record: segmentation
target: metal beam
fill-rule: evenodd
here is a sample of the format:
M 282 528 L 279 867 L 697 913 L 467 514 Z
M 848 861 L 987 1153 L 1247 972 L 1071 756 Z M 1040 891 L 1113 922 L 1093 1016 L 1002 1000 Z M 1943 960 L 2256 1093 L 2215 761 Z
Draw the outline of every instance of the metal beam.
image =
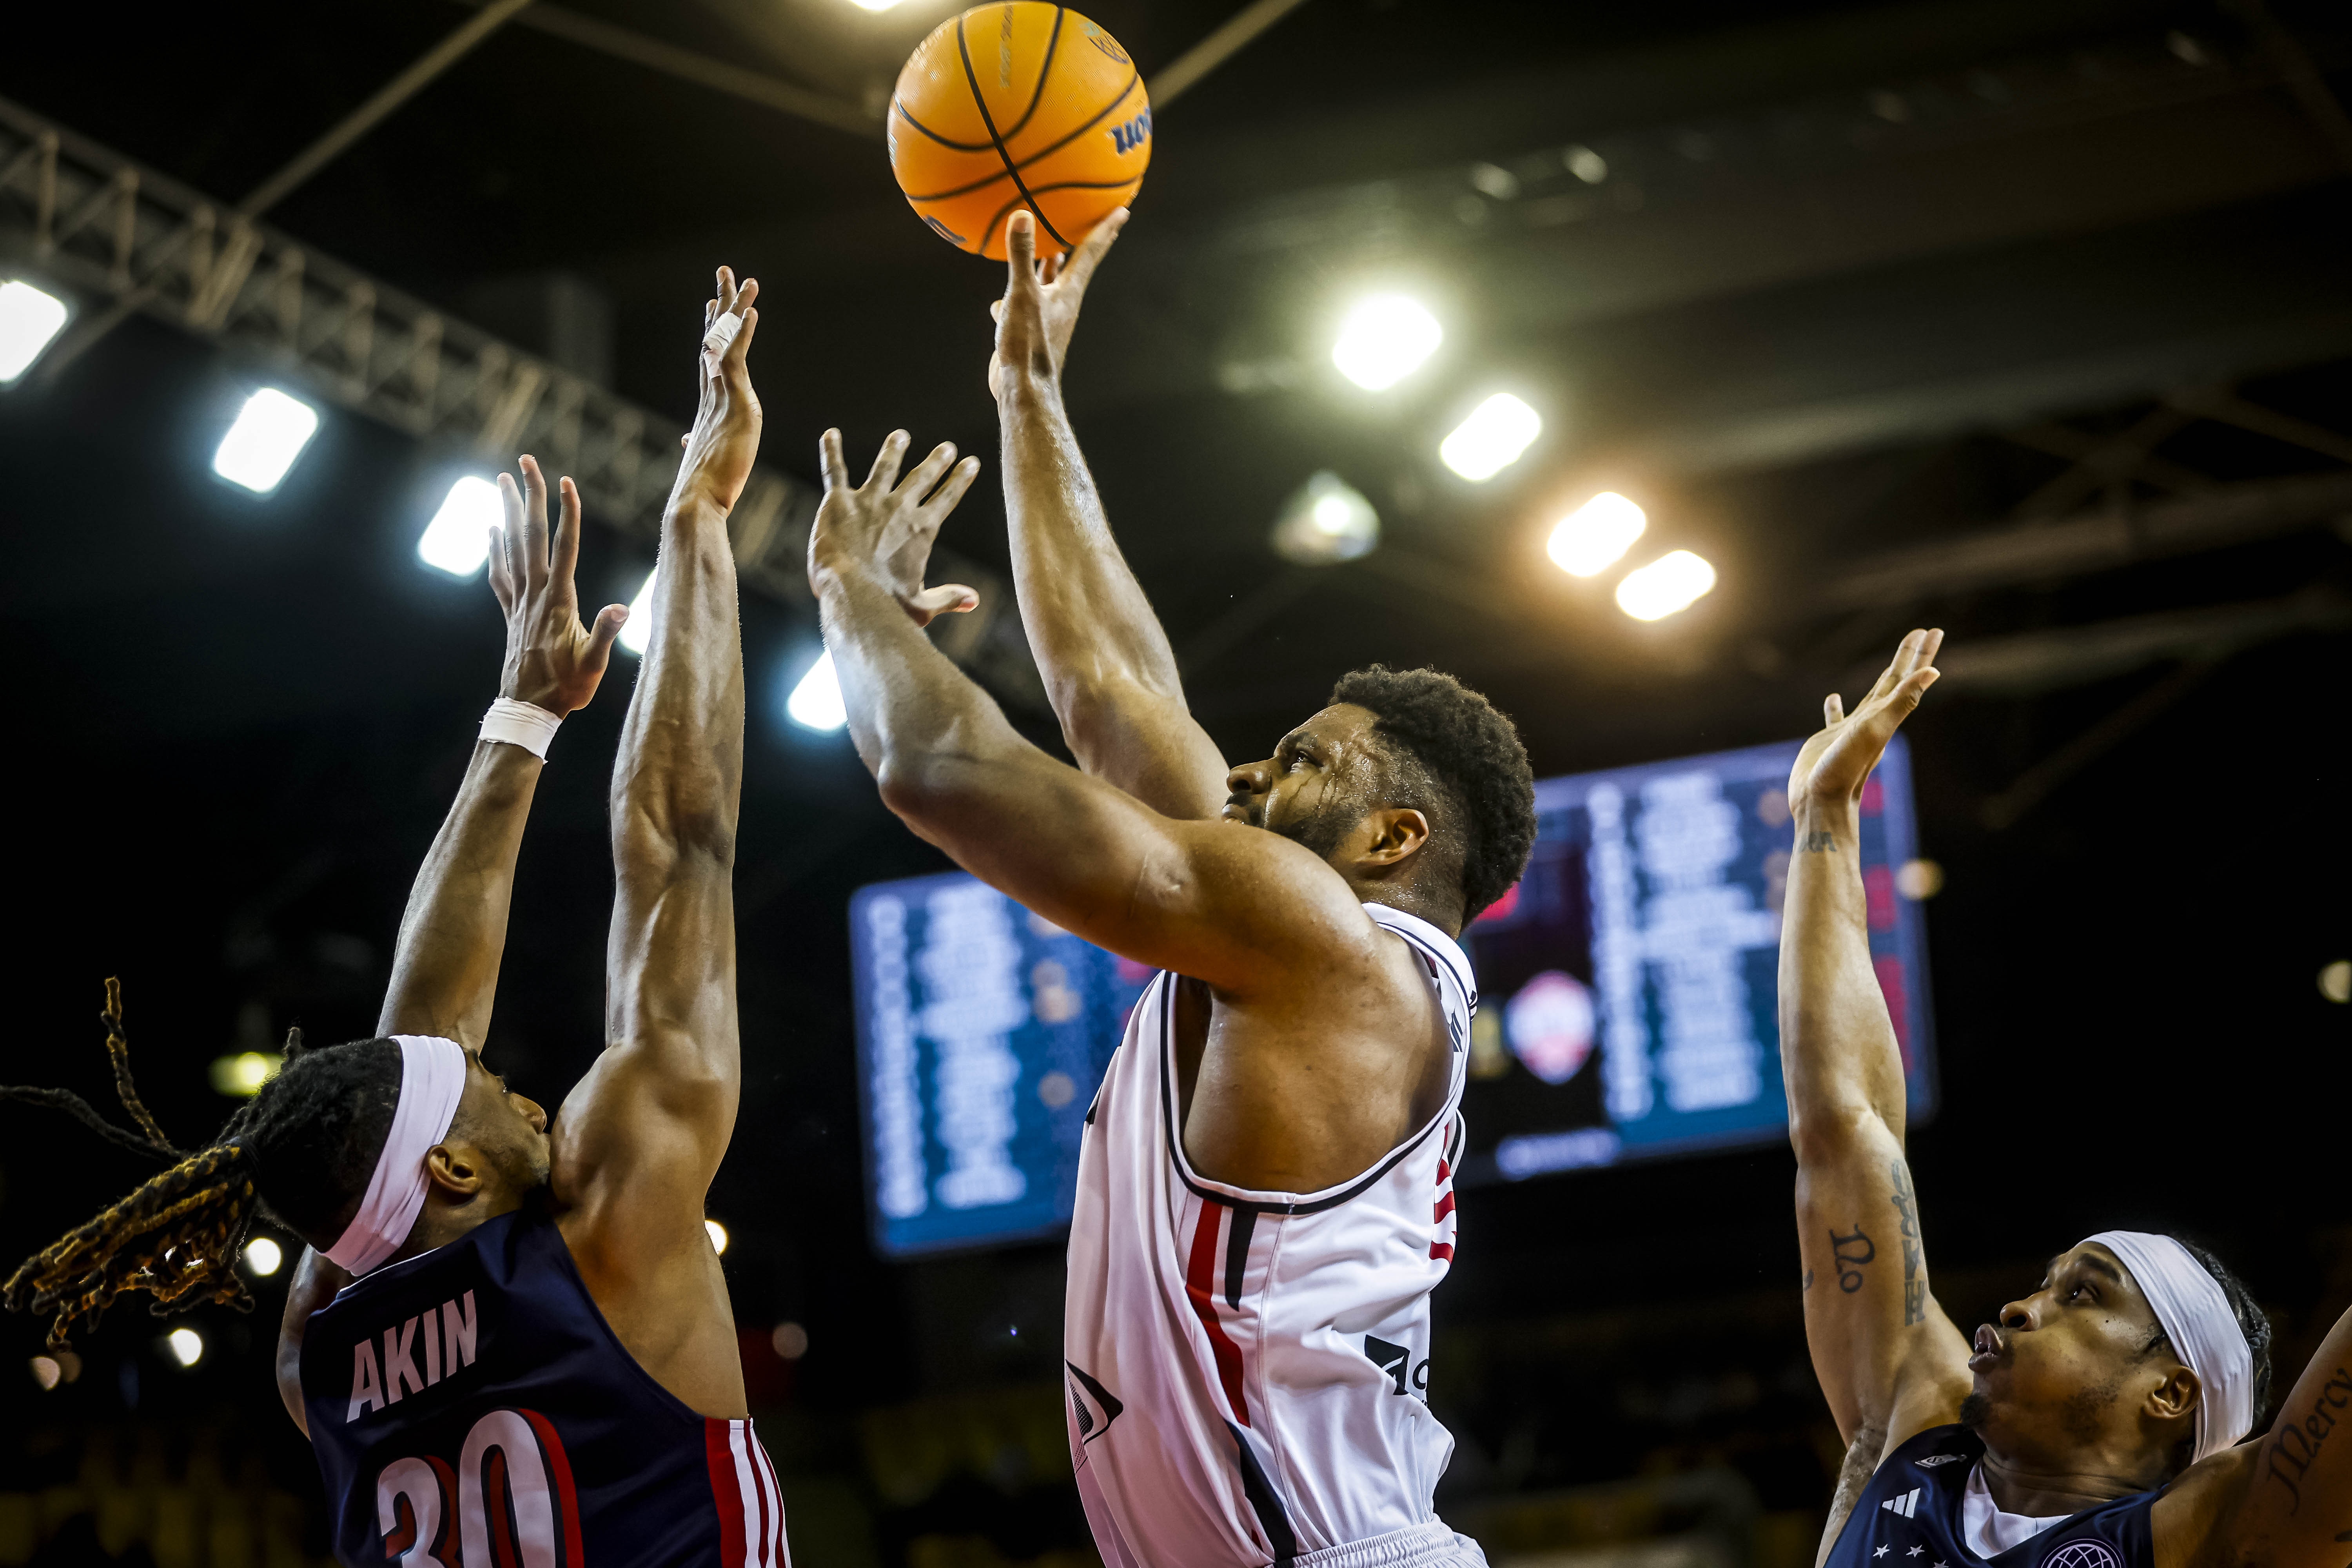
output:
M 1305 0 L 1255 0 L 1152 77 L 1147 84 L 1147 96 L 1155 110 L 1163 109 L 1299 5 Z
M 426 440 L 502 465 L 525 449 L 574 479 L 598 521 L 654 540 L 679 456 L 677 426 L 668 416 L 614 395 L 341 262 L 0 98 L 0 256 L 21 261 L 88 300 L 111 300 L 266 364 L 330 401 Z M 800 554 L 817 497 L 812 487 L 765 466 L 756 470 L 731 522 L 743 581 L 781 598 L 806 597 Z
M 2153 558 L 2195 552 L 2297 531 L 2352 512 L 2352 472 L 2231 485 L 2196 496 L 2079 516 L 2069 521 L 1991 529 L 1866 560 L 1828 583 L 1813 604 L 1822 610 L 1886 608 L 1934 595 L 2084 574 Z
M 516 17 L 517 25 L 778 111 L 869 139 L 880 134 L 882 118 L 813 89 L 757 72 L 603 21 L 547 4 L 530 4 Z
M 2352 599 L 2331 588 L 2317 588 L 2284 598 L 2158 614 L 1949 646 L 1937 658 L 1939 689 L 2013 696 L 2090 683 L 2173 660 L 2212 661 L 2261 643 L 2300 633 L 2340 634 L 2352 629 Z M 1846 690 L 1874 679 L 1876 670 L 1860 667 L 1849 673 Z

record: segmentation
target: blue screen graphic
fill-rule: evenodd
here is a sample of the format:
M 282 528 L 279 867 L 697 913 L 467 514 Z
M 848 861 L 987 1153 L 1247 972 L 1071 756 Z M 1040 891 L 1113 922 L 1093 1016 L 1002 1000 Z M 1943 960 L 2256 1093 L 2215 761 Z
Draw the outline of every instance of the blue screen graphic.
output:
M 1782 1138 L 1786 1122 L 1775 1020 L 1780 907 L 1792 835 L 1784 785 L 1801 742 L 1790 742 L 1538 783 L 1538 842 L 1523 881 L 1466 933 L 1482 995 L 1464 1106 L 1471 1139 L 1459 1180 L 1474 1184 Z M 1059 930 L 962 872 L 869 885 L 853 896 L 851 916 L 869 1205 L 878 1249 L 898 1256 L 1051 1236 L 1069 1221 L 1084 1115 L 1150 972 Z M 1898 892 L 1900 868 L 1916 856 L 1908 752 L 1898 735 L 1864 795 L 1862 854 L 1873 960 L 1904 1051 L 1913 1117 L 1931 1115 L 1935 1098 L 1922 910 Z

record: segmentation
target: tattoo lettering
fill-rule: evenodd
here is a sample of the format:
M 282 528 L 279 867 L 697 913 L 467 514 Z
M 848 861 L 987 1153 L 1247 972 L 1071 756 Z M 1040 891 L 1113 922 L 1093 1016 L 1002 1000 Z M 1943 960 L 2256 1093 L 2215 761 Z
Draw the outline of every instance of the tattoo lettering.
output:
M 1874 1244 L 1858 1224 L 1853 1235 L 1841 1237 L 1832 1228 L 1830 1233 L 1835 1259 L 1840 1267 L 1838 1280 L 1841 1290 L 1850 1294 L 1859 1290 L 1864 1281 L 1860 1268 L 1872 1262 L 1876 1255 Z M 1859 1247 L 1858 1253 L 1848 1249 Z
M 2291 1415 L 2278 1424 L 2268 1445 L 2267 1476 L 2284 1485 L 2290 1492 L 2290 1515 L 2299 1510 L 2299 1483 L 2315 1460 L 2340 1419 L 2333 1413 L 2352 1404 L 2352 1373 L 2339 1365 L 2315 1395 L 2309 1413 L 2298 1424 Z
M 1828 831 L 1816 830 L 1807 832 L 1801 841 L 1800 847 L 1804 853 L 1829 853 L 1836 851 L 1835 835 Z
M 1924 1322 L 1927 1285 L 1923 1268 L 1924 1254 L 1916 1201 L 1906 1163 L 1899 1158 L 1892 1163 L 1893 1190 L 1892 1200 L 1899 1217 L 1904 1280 L 1905 1326 Z

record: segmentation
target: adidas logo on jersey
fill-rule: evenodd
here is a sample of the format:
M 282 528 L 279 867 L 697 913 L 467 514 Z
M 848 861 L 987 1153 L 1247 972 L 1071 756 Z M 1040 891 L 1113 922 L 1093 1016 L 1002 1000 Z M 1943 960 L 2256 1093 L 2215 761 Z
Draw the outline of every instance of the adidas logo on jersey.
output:
M 1079 1430 L 1081 1445 L 1088 1444 L 1103 1434 L 1123 1411 L 1123 1403 L 1097 1380 L 1072 1363 L 1065 1363 L 1072 1379 L 1068 1384 L 1076 1425 Z
M 1880 1504 L 1881 1509 L 1905 1518 L 1915 1518 L 1917 1502 L 1923 1489 L 1915 1488 L 1901 1496 L 1883 1500 Z
M 1912 1462 L 1918 1468 L 1931 1468 L 1944 1464 L 1957 1461 L 1966 1456 L 1953 1454 L 1938 1454 L 1922 1458 Z

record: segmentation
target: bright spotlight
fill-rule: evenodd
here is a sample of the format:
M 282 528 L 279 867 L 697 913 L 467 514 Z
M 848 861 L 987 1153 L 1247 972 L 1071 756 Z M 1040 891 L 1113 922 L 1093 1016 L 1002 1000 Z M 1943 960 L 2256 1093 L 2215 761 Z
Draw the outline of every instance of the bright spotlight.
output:
M 273 1276 L 283 1264 L 283 1251 L 275 1240 L 263 1237 L 252 1238 L 246 1247 L 244 1256 L 248 1268 L 258 1277 Z
M 205 1354 L 205 1345 L 204 1338 L 196 1330 L 184 1327 L 171 1331 L 165 1339 L 170 1352 L 182 1367 L 187 1368 L 195 1366 Z
M 276 489 L 319 426 L 317 410 L 275 388 L 264 388 L 251 395 L 216 451 L 213 466 L 218 475 L 260 495 Z
M 864 10 L 873 13 L 878 13 L 890 10 L 899 4 L 899 0 L 850 0 L 850 3 Z
M 1482 402 L 1441 444 L 1440 456 L 1449 468 L 1473 482 L 1484 482 L 1517 460 L 1542 431 L 1542 417 L 1521 398 L 1501 392 Z
M 716 1219 L 705 1218 L 705 1228 L 716 1253 L 722 1255 L 728 1248 L 730 1238 L 727 1229 Z
M 252 1099 L 281 1066 L 283 1058 L 276 1053 L 247 1051 L 216 1058 L 210 1065 L 210 1082 L 216 1092 L 227 1097 Z
M 425 563 L 455 576 L 465 577 L 482 568 L 487 559 L 488 529 L 504 521 L 504 508 L 498 487 L 490 481 L 470 474 L 457 480 L 417 543 L 417 554 Z
M 1370 391 L 1389 389 L 1423 363 L 1444 341 L 1443 327 L 1423 305 L 1403 295 L 1384 294 L 1370 297 L 1358 303 L 1345 317 L 1331 355 L 1334 363 L 1352 383 Z
M 629 616 L 617 637 L 621 647 L 642 658 L 649 643 L 653 629 L 652 595 L 657 573 L 649 573 L 639 592 L 628 604 Z
M 1284 558 L 1300 564 L 1318 565 L 1355 559 L 1370 552 L 1380 541 L 1380 520 L 1370 500 L 1329 470 L 1317 472 L 1286 502 L 1270 536 L 1273 548 Z
M 815 731 L 832 731 L 844 727 L 847 718 L 833 660 L 828 650 L 803 674 L 787 700 L 787 713 L 795 722 Z
M 26 371 L 63 327 L 69 314 L 65 302 L 19 279 L 0 284 L 0 385 L 15 381 Z
M 1551 560 L 1568 574 L 1586 578 L 1596 574 L 1619 560 L 1646 528 L 1646 515 L 1640 506 L 1616 492 L 1600 492 L 1556 524 L 1546 547 Z
M 1712 589 L 1717 578 L 1714 568 L 1705 559 L 1690 552 L 1677 550 L 1628 574 L 1619 584 L 1614 595 L 1621 608 L 1634 619 L 1655 621 L 1683 610 Z

